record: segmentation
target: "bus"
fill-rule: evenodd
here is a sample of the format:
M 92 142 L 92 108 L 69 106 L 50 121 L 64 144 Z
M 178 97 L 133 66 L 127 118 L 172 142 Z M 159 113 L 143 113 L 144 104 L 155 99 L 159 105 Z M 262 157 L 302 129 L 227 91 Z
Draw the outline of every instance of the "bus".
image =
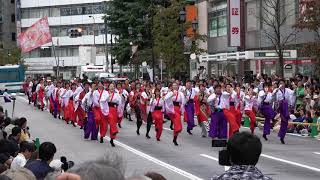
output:
M 84 75 L 88 77 L 89 80 L 93 80 L 96 76 L 98 73 L 102 73 L 106 72 L 106 70 L 105 66 L 99 66 L 91 65 L 87 65 L 85 66 L 81 66 L 81 68 L 80 77 L 83 78 L 84 76 Z
M 25 74 L 24 67 L 21 65 L 6 65 L 4 66 L 0 66 L 0 94 L 2 94 L 6 88 L 10 94 L 11 93 L 22 92 L 23 90 L 23 86 L 22 88 L 25 78 Z

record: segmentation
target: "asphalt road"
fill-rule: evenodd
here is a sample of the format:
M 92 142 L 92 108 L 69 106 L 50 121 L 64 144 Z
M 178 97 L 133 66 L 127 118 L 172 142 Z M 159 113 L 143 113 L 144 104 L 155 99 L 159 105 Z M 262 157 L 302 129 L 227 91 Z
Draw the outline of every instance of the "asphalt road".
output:
M 141 130 L 141 136 L 137 136 L 135 132 L 136 128 L 135 123 L 124 120 L 123 124 L 117 139 L 116 148 L 112 148 L 107 140 L 105 144 L 94 141 L 88 141 L 83 139 L 83 132 L 78 128 L 68 125 L 63 121 L 54 118 L 47 112 L 40 111 L 27 103 L 25 97 L 18 97 L 15 108 L 15 116 L 20 117 L 25 116 L 28 120 L 28 124 L 31 130 L 32 138 L 39 137 L 41 142 L 50 141 L 56 145 L 58 150 L 56 158 L 63 155 L 77 164 L 90 160 L 100 158 L 105 154 L 111 152 L 116 152 L 123 158 L 127 177 L 133 175 L 142 174 L 148 171 L 153 171 L 161 173 L 168 179 L 180 180 L 191 179 L 209 179 L 214 175 L 224 173 L 225 167 L 218 165 L 218 149 L 211 148 L 211 142 L 209 138 L 204 138 L 200 137 L 200 128 L 196 127 L 193 132 L 193 135 L 188 135 L 185 130 L 178 138 L 179 147 L 174 146 L 172 142 L 172 131 L 169 130 L 169 123 L 165 123 L 165 128 L 160 142 L 156 142 L 154 129 L 152 129 L 151 139 L 146 139 L 144 135 L 145 131 L 145 125 Z M 272 133 L 267 142 L 263 140 L 263 153 L 258 164 L 258 168 L 265 174 L 274 179 L 285 180 L 305 180 L 320 179 L 320 141 L 315 139 L 287 135 L 285 145 L 281 144 L 275 133 Z M 12 104 L 4 104 L 2 98 L 0 102 L 9 112 L 11 116 Z M 261 138 L 261 132 L 257 129 L 256 134 Z

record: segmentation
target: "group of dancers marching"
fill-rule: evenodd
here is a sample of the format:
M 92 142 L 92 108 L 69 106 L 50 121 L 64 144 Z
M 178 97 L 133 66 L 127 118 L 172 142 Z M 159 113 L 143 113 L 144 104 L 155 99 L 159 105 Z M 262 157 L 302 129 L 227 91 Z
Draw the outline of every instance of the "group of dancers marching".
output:
M 119 132 L 123 118 L 128 114 L 130 121 L 134 115 L 136 122 L 136 133 L 140 136 L 140 129 L 144 122 L 146 125 L 146 138 L 150 139 L 150 131 L 153 124 L 155 125 L 156 140 L 160 141 L 166 116 L 172 122 L 170 127 L 173 131 L 173 141 L 174 145 L 178 146 L 178 135 L 182 132 L 183 126 L 183 122 L 187 123 L 187 133 L 192 135 L 192 131 L 196 126 L 195 119 L 197 119 L 197 123 L 201 130 L 202 137 L 210 136 L 213 140 L 218 139 L 226 139 L 240 130 L 243 114 L 246 114 L 250 120 L 250 130 L 254 134 L 256 119 L 256 112 L 260 111 L 265 118 L 263 133 L 263 139 L 268 140 L 267 135 L 270 135 L 271 122 L 277 113 L 280 113 L 281 121 L 281 127 L 278 135 L 283 145 L 287 129 L 289 117 L 289 107 L 293 105 L 295 100 L 293 91 L 285 87 L 285 83 L 282 79 L 278 85 L 263 84 L 263 88 L 259 89 L 253 86 L 245 87 L 235 84 L 216 83 L 215 86 L 207 87 L 202 82 L 198 86 L 194 86 L 191 81 L 187 81 L 184 86 L 178 82 L 171 83 L 166 87 L 162 87 L 160 84 L 132 82 L 132 84 L 96 81 L 92 83 L 76 81 L 73 82 L 49 81 L 44 84 L 44 80 L 40 79 L 37 84 L 35 80 L 27 80 L 26 92 L 29 98 L 29 104 L 32 103 L 42 110 L 47 106 L 51 114 L 56 118 L 63 119 L 67 124 L 71 123 L 74 126 L 78 125 L 84 132 L 84 139 L 98 140 L 98 132 L 100 132 L 100 142 L 101 144 L 109 129 L 110 135 L 110 145 L 115 148 L 114 140 Z

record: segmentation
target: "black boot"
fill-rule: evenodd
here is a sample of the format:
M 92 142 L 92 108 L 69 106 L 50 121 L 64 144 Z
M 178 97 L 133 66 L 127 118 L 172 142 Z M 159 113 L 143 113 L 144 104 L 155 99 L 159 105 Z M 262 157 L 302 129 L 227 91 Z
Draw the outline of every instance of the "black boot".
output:
M 284 138 L 280 138 L 281 143 L 284 144 L 285 144 Z
M 263 134 L 263 138 L 267 141 L 268 141 L 268 139 L 266 135 L 267 134 Z
M 139 129 L 136 130 L 137 135 L 140 135 Z
M 77 126 L 75 124 L 72 120 L 72 124 L 75 128 Z
M 115 147 L 115 145 L 113 141 L 113 139 L 111 139 L 110 142 L 111 146 L 114 147 Z
M 187 131 L 189 135 L 193 135 L 191 131 L 192 130 L 187 130 Z
M 175 146 L 178 146 L 177 140 L 177 136 L 174 136 L 173 142 Z
M 100 143 L 103 143 L 104 142 L 103 137 L 100 137 Z
M 122 128 L 121 124 L 119 123 L 118 122 L 118 127 L 121 128 Z
M 160 141 L 160 138 L 157 138 L 157 141 Z
M 147 132 L 146 137 L 148 139 L 150 139 L 151 138 Z
M 81 126 L 80 129 L 83 129 L 83 126 Z
M 175 130 L 173 128 L 173 124 L 171 120 L 170 129 L 173 130 Z

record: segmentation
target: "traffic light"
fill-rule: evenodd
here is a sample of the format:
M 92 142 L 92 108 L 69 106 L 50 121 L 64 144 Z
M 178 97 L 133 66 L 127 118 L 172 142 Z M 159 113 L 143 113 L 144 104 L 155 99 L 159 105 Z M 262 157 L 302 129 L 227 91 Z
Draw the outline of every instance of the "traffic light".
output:
M 82 29 L 80 28 L 72 28 L 68 30 L 68 33 L 70 38 L 75 38 L 83 36 L 82 35 Z

